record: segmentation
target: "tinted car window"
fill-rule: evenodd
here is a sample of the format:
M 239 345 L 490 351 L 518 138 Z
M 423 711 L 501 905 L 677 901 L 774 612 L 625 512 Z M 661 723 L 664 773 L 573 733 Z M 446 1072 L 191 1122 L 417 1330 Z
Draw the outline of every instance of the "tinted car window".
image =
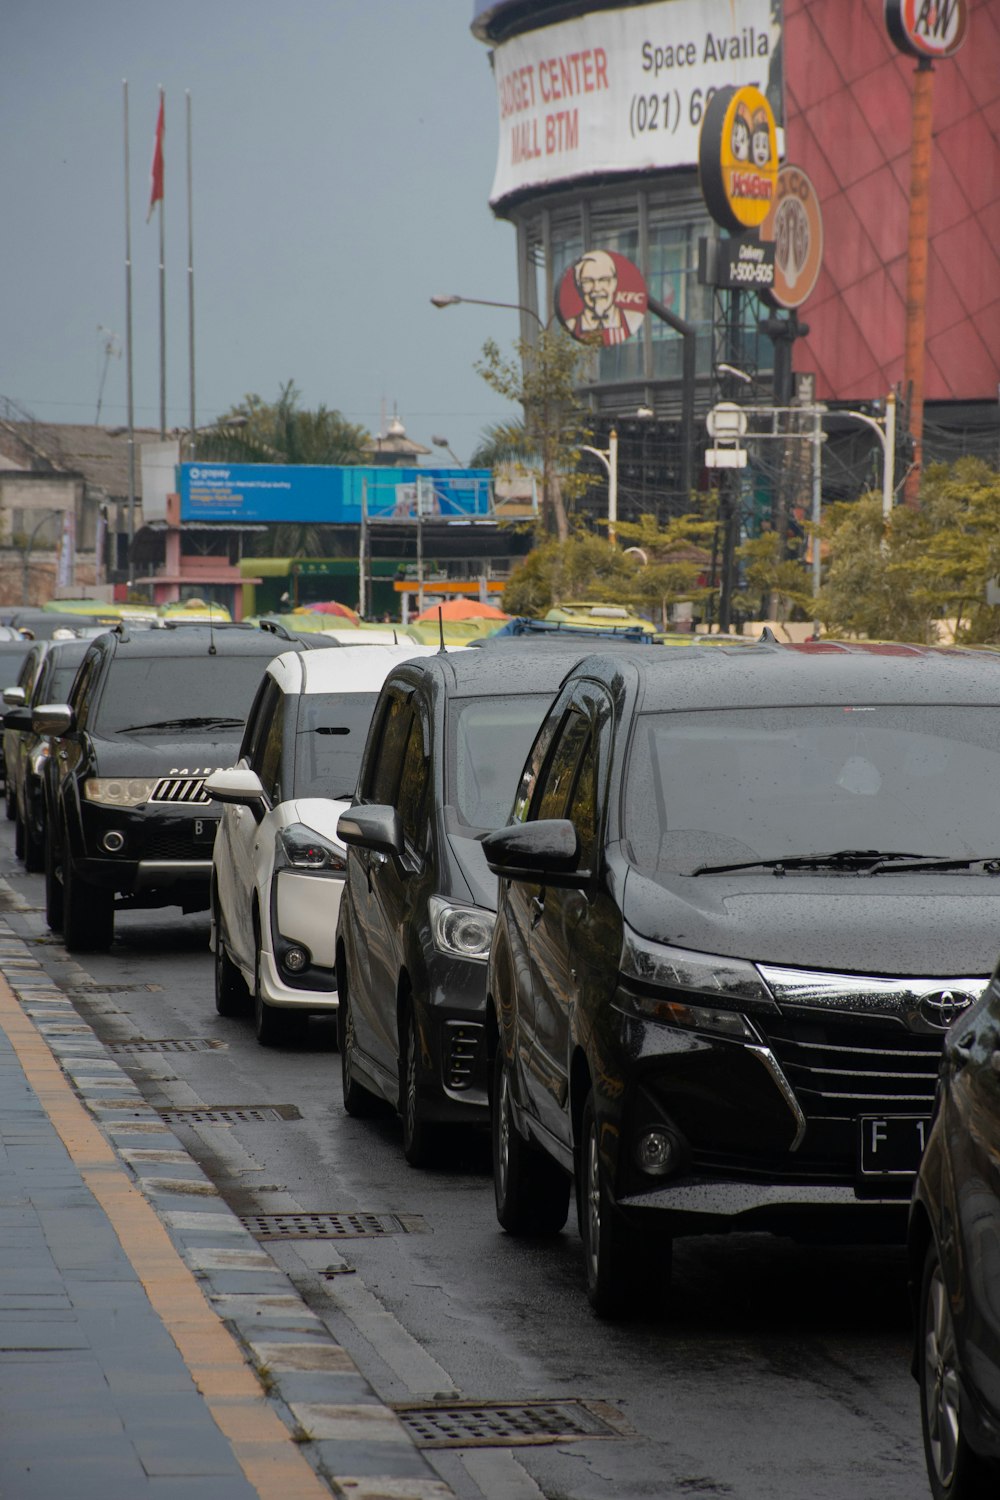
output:
M 551 698 L 545 694 L 526 697 L 475 698 L 455 699 L 449 709 L 445 779 L 447 800 L 455 806 L 463 822 L 477 828 L 494 829 L 508 821 L 518 776 Z
M 409 698 L 396 691 L 389 694 L 382 710 L 377 741 L 378 749 L 376 758 L 369 772 L 369 795 L 373 802 L 394 805 L 402 767 L 402 761 L 411 715 Z
M 200 656 L 171 657 L 163 656 L 114 660 L 109 671 L 99 706 L 100 732 L 112 735 L 130 728 L 174 723 L 178 719 L 234 719 L 242 723 L 251 705 L 266 664 L 260 656 L 210 655 Z
M 423 842 L 421 837 L 429 780 L 429 765 L 423 728 L 419 714 L 414 713 L 412 720 L 400 780 L 398 804 L 402 820 L 404 835 L 410 845 L 419 849 Z
M 791 708 L 643 715 L 637 720 L 625 782 L 624 823 L 633 863 L 687 872 L 701 862 L 778 857 L 850 849 L 873 849 L 958 857 L 993 856 L 1000 852 L 1000 812 L 994 792 L 1000 776 L 1000 709 L 957 706 Z
M 555 746 L 540 789 L 535 816 L 540 819 L 563 818 L 566 814 L 575 774 L 583 748 L 588 738 L 589 725 L 582 713 L 570 711 Z
M 295 744 L 293 795 L 299 797 L 328 797 L 344 799 L 352 796 L 357 784 L 364 747 L 378 695 L 372 693 L 305 695 L 301 698 Z

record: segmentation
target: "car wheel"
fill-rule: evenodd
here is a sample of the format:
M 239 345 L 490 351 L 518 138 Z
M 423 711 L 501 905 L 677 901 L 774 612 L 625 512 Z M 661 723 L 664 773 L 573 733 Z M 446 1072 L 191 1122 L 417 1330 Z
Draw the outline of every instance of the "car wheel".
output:
M 346 985 L 342 978 L 338 988 L 338 1010 L 337 1019 L 338 1047 L 340 1054 L 343 1103 L 346 1113 L 355 1118 L 371 1118 L 386 1112 L 385 1102 L 359 1082 L 355 1069 L 356 1039 L 353 1013 Z
M 214 911 L 215 926 L 214 979 L 215 1004 L 217 1013 L 224 1017 L 232 1017 L 245 1014 L 249 1007 L 250 996 L 248 987 L 240 971 L 229 956 L 225 943 L 217 907 Z
M 403 1040 L 400 1114 L 402 1118 L 404 1155 L 409 1164 L 416 1167 L 423 1167 L 431 1164 L 435 1156 L 436 1132 L 434 1127 L 426 1118 L 419 1094 L 419 1039 L 414 1009 L 412 1003 L 406 1008 L 402 1031 Z
M 577 1184 L 580 1225 L 584 1249 L 588 1299 L 598 1317 L 617 1318 L 637 1313 L 662 1313 L 669 1287 L 672 1245 L 668 1239 L 643 1237 L 626 1222 L 611 1200 L 601 1156 L 597 1121 L 591 1092 L 586 1101 L 583 1112 Z
M 110 948 L 114 934 L 114 892 L 83 881 L 74 874 L 69 860 L 64 855 L 63 866 L 63 937 L 66 948 L 72 952 L 101 952 Z
M 923 1439 L 930 1486 L 935 1500 L 983 1500 L 996 1496 L 1000 1482 L 1000 1469 L 970 1449 L 962 1430 L 961 1397 L 955 1333 L 950 1301 L 936 1245 L 932 1242 L 926 1256 L 919 1309 L 917 1341 Z
M 494 1083 L 491 1121 L 495 1203 L 498 1221 L 510 1234 L 528 1236 L 550 1236 L 560 1233 L 568 1216 L 571 1185 L 569 1178 L 549 1157 L 521 1137 L 514 1122 L 511 1103 L 509 1071 L 505 1065 L 502 1047 L 498 1047 L 494 1067 Z
M 54 846 L 52 838 L 48 837 L 45 842 L 44 851 L 45 897 L 46 920 L 49 927 L 53 932 L 61 933 L 63 928 L 64 912 L 63 887 L 60 875 L 60 856 Z
M 40 837 L 32 825 L 30 814 L 28 820 L 21 825 L 23 832 L 23 855 L 26 871 L 30 873 L 40 873 L 44 868 L 44 838 Z

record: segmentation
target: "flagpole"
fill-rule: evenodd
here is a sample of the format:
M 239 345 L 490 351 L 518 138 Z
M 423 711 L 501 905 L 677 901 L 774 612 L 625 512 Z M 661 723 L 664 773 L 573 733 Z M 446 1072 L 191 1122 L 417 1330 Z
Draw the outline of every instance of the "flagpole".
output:
M 187 199 L 188 223 L 188 320 L 189 342 L 189 395 L 190 399 L 189 422 L 189 457 L 193 459 L 195 455 L 196 428 L 195 409 L 195 311 L 194 288 L 193 247 L 192 147 L 191 92 L 186 90 Z
M 166 330 L 165 307 L 165 234 L 164 223 L 165 193 L 161 193 L 159 204 L 159 320 L 160 342 L 160 437 L 162 442 L 166 436 L 166 351 L 165 346 Z M 161 85 L 159 90 L 161 118 L 165 118 L 165 101 L 164 90 Z
M 134 581 L 133 547 L 135 526 L 135 503 L 136 481 L 133 388 L 132 303 L 132 268 L 130 214 L 128 84 L 123 80 L 124 115 L 124 182 L 126 253 L 125 259 L 126 279 L 126 368 L 127 390 L 128 469 L 128 585 L 132 585 Z

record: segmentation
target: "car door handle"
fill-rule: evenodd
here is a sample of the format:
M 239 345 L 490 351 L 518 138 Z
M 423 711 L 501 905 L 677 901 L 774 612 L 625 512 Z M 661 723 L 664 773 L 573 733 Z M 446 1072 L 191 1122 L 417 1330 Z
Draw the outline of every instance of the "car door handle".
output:
M 532 930 L 536 927 L 543 917 L 545 908 L 545 902 L 543 898 L 536 896 L 531 899 L 530 905 L 531 907 L 531 916 L 530 923 Z

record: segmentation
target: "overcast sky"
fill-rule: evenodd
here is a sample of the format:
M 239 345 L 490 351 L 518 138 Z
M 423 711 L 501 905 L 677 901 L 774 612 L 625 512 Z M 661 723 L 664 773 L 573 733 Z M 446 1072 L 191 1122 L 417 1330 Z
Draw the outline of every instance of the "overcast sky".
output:
M 375 433 L 396 408 L 410 436 L 426 444 L 440 433 L 464 463 L 484 426 L 508 412 L 472 368 L 487 336 L 513 352 L 516 314 L 469 306 L 435 310 L 427 299 L 437 291 L 516 301 L 515 234 L 487 205 L 497 150 L 497 108 L 487 49 L 469 31 L 473 0 L 84 0 L 4 0 L 0 104 L 0 394 L 45 421 L 94 423 L 105 366 L 101 424 L 122 425 L 127 417 L 123 80 L 129 81 L 135 424 L 159 423 L 158 236 L 156 217 L 146 223 L 159 84 L 166 88 L 166 190 L 167 426 L 187 426 L 189 412 L 185 91 L 192 97 L 197 422 L 206 423 L 253 391 L 274 400 L 282 383 L 294 379 L 306 406 L 327 405 Z M 110 333 L 124 353 L 105 360 Z

